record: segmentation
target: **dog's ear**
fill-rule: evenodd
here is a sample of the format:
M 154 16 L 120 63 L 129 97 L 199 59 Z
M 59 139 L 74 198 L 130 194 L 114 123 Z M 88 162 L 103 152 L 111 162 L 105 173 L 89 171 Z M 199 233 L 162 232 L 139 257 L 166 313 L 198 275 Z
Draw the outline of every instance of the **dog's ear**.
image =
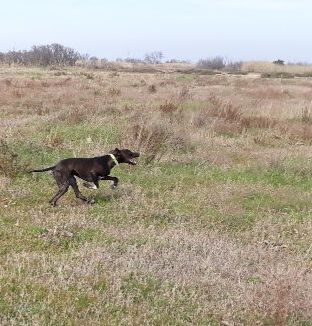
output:
M 121 151 L 117 148 L 115 148 L 111 153 L 115 155 L 118 155 L 120 152 Z

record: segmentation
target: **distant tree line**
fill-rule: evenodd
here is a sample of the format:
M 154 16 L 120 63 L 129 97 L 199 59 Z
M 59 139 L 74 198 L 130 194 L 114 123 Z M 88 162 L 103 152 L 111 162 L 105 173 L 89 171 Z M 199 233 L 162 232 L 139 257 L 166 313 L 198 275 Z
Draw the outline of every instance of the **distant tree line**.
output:
M 164 57 L 163 52 L 159 51 L 154 51 L 145 54 L 144 59 L 128 57 L 123 59 L 124 58 L 118 58 L 117 57 L 116 62 L 123 62 L 135 64 L 159 64 L 163 63 L 163 59 Z M 164 62 L 166 63 L 182 63 L 187 64 L 191 62 L 189 60 L 169 59 Z
M 123 62 L 135 64 L 158 64 L 162 63 L 163 56 L 164 56 L 162 52 L 160 51 L 155 51 L 147 53 L 146 52 L 144 59 L 127 57 L 128 58 L 121 59 L 123 58 L 118 58 L 117 57 L 116 62 Z
M 91 66 L 94 66 L 98 64 L 104 65 L 108 63 L 108 59 L 98 59 L 97 57 L 86 54 L 83 55 L 71 48 L 57 43 L 45 45 L 33 45 L 30 50 L 13 50 L 6 52 L 0 52 L 0 64 L 36 65 L 39 66 L 56 66 L 60 65 L 67 66 L 74 66 L 79 60 Z M 158 64 L 162 62 L 163 54 L 161 51 L 155 51 L 145 54 L 144 60 L 134 58 L 116 59 L 116 62 L 120 62 L 154 64 Z
M 56 43 L 44 45 L 33 45 L 30 50 L 12 50 L 4 53 L 0 52 L 0 64 L 13 64 L 29 66 L 65 66 L 84 65 L 96 68 L 108 67 L 113 63 L 104 58 L 100 59 L 97 57 L 86 54 L 82 55 L 77 51 L 69 47 Z M 220 56 L 201 59 L 197 62 L 197 67 L 201 69 L 222 70 L 240 70 L 241 68 L 242 62 L 230 62 Z M 154 51 L 152 52 L 146 53 L 143 59 L 127 57 L 128 58 L 117 58 L 115 62 L 123 63 L 121 62 L 136 64 L 151 64 L 155 65 L 163 63 L 164 53 L 160 51 Z M 189 63 L 191 61 L 172 59 L 164 62 L 168 63 Z M 283 64 L 283 60 L 278 60 L 273 63 L 279 64 Z
M 55 43 L 47 45 L 40 45 L 38 46 L 34 45 L 30 50 L 16 51 L 14 50 L 3 53 L 0 52 L 0 63 L 12 64 L 27 65 L 37 65 L 41 66 L 60 65 L 66 65 L 73 66 L 83 56 L 73 49 L 59 44 Z

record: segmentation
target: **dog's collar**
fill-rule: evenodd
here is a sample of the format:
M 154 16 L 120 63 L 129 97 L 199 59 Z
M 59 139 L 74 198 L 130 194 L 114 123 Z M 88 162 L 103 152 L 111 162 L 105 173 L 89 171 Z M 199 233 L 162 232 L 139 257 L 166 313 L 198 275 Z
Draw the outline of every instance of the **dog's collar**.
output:
M 109 154 L 109 155 L 112 159 L 113 161 L 116 165 L 117 167 L 119 164 L 116 158 L 113 154 Z

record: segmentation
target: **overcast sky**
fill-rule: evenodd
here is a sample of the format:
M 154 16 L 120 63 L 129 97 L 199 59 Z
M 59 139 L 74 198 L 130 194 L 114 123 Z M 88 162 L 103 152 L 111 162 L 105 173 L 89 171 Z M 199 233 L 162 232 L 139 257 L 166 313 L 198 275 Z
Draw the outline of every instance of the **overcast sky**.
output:
M 28 49 L 33 45 L 47 44 L 56 42 L 76 49 L 81 53 L 87 53 L 103 58 L 114 59 L 118 57 L 143 57 L 146 52 L 158 50 L 163 52 L 166 59 L 173 58 L 197 60 L 201 58 L 221 55 L 233 60 L 271 60 L 279 58 L 289 61 L 301 61 L 312 62 L 312 0 L 149 0 L 6 0 L 1 0 L 0 23 L 0 51 Z

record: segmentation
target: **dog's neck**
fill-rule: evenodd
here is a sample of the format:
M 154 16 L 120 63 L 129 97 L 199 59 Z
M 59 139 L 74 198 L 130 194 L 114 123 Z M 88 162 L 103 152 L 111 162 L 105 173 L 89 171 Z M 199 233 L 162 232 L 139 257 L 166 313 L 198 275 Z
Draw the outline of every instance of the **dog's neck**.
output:
M 119 163 L 116 158 L 115 155 L 114 155 L 110 153 L 109 155 L 112 159 L 116 166 L 120 165 L 119 164 Z

